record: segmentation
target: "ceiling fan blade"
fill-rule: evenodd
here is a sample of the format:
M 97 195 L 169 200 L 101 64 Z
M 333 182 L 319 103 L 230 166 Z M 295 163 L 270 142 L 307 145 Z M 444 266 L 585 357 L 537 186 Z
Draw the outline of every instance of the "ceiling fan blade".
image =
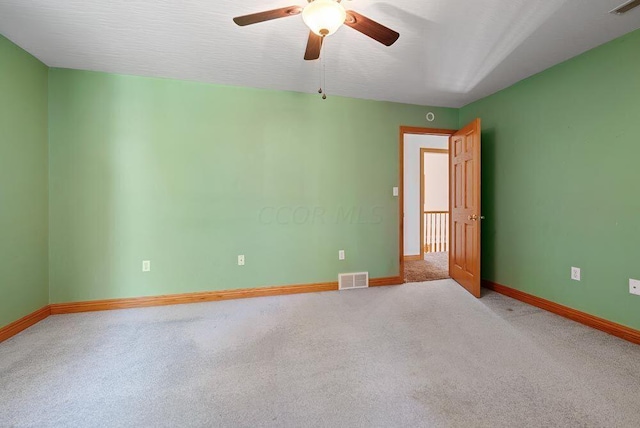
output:
M 399 33 L 368 18 L 351 10 L 346 12 L 345 26 L 346 25 L 379 42 L 387 46 L 391 46 L 399 37 Z
M 233 18 L 233 20 L 236 24 L 240 26 L 244 26 L 266 21 L 300 14 L 303 8 L 299 6 L 290 6 L 283 8 L 277 9 L 251 14 Z
M 315 60 L 320 57 L 321 49 L 323 41 L 323 37 L 317 35 L 310 30 L 308 41 L 304 58 L 306 60 Z

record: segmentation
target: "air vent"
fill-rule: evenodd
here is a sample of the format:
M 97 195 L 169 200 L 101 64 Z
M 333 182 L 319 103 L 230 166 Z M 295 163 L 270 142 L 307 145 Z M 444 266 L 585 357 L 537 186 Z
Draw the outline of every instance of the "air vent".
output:
M 640 6 L 640 0 L 631 0 L 610 11 L 610 13 L 618 15 L 620 15 L 624 14 L 637 7 Z
M 339 274 L 339 289 L 342 290 L 363 288 L 367 288 L 369 285 L 369 279 L 368 272 L 364 272 L 360 273 Z

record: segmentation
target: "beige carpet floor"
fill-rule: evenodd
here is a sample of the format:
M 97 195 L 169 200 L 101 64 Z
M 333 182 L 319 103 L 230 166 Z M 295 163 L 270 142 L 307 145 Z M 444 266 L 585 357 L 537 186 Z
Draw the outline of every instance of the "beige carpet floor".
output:
M 427 253 L 424 260 L 414 261 L 409 261 L 405 262 L 405 283 L 419 282 L 430 281 L 449 278 L 448 269 L 448 252 L 440 252 L 438 253 Z
M 487 290 L 478 300 L 451 279 L 418 284 L 214 302 L 52 316 L 0 344 L 0 427 L 38 428 L 171 428 L 176 427 L 345 428 L 437 428 L 640 427 L 640 347 Z

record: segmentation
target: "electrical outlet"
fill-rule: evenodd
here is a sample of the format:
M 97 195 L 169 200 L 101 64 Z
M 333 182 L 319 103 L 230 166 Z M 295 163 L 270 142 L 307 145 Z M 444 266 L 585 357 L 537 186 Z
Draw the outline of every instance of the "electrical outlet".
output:
M 238 265 L 240 266 L 244 266 L 245 264 L 245 256 L 243 255 L 238 255 Z
M 629 290 L 630 294 L 639 295 L 640 297 L 640 280 L 630 279 L 629 280 Z
M 343 250 L 339 250 L 339 260 L 345 260 L 345 251 Z
M 571 279 L 577 281 L 581 281 L 581 269 L 576 267 L 571 267 Z
M 149 272 L 151 269 L 150 261 L 148 260 L 144 260 L 142 263 L 142 271 L 145 272 Z

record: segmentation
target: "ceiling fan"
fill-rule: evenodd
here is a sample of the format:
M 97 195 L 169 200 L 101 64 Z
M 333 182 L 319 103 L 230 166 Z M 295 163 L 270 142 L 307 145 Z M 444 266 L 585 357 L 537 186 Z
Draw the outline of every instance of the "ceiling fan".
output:
M 301 14 L 304 22 L 310 29 L 304 60 L 314 60 L 319 58 L 324 38 L 334 33 L 344 24 L 389 47 L 399 38 L 399 33 L 351 10 L 347 10 L 340 4 L 340 0 L 308 0 L 308 4 L 304 7 L 296 5 L 237 17 L 232 20 L 239 26 L 244 26 L 275 19 Z

